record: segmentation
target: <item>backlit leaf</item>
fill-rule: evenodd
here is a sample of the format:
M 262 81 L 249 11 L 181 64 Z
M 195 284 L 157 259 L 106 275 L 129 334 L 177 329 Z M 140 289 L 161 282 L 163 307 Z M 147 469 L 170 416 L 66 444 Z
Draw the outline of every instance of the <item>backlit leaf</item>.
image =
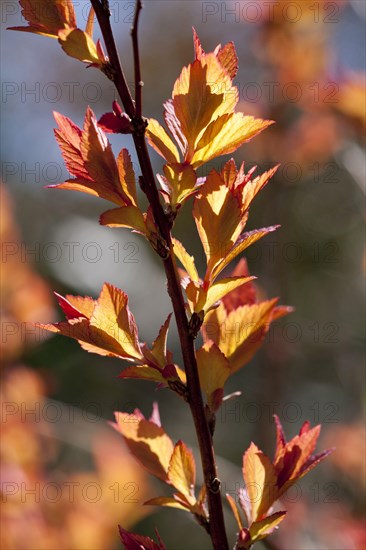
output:
M 59 31 L 58 38 L 60 45 L 67 55 L 83 62 L 97 65 L 101 65 L 101 62 L 99 58 L 96 45 L 88 33 L 83 31 L 80 29 L 67 29 Z
M 197 190 L 196 186 L 197 176 L 191 165 L 187 164 L 183 164 L 171 163 L 173 164 L 163 166 L 164 172 L 167 184 L 170 189 L 170 204 L 175 205 L 181 203 L 185 200 Z
M 34 33 L 54 38 L 58 38 L 58 32 L 63 29 L 77 28 L 73 3 L 68 0 L 54 0 L 51 2 L 48 0 L 19 0 L 19 3 L 22 8 L 22 16 L 29 22 L 29 27 L 13 27 L 9 30 L 16 30 Z
M 268 127 L 273 121 L 257 119 L 251 116 L 245 116 L 242 112 L 234 113 L 224 114 L 213 121 L 209 124 L 204 133 L 196 145 L 194 154 L 190 160 L 193 167 L 196 168 L 218 156 L 234 152 L 236 149 Z
M 188 254 L 186 250 L 180 241 L 174 238 L 172 240 L 174 246 L 173 250 L 175 255 L 179 260 L 187 272 L 189 276 L 192 281 L 199 281 L 199 277 L 195 266 L 194 257 Z
M 143 215 L 139 209 L 133 206 L 124 206 L 124 207 L 112 209 L 105 212 L 100 216 L 100 224 L 105 225 L 111 227 L 123 227 L 130 228 L 142 234 L 147 234 L 147 230 L 144 219 Z
M 126 203 L 135 206 L 137 206 L 136 181 L 133 166 L 129 152 L 126 148 L 122 148 L 118 156 L 117 161 L 118 170 L 121 186 L 124 194 L 126 198 Z
M 231 495 L 227 493 L 226 496 L 234 516 L 237 522 L 239 529 L 239 530 L 243 529 L 243 526 L 239 511 L 235 500 L 234 499 Z
M 216 282 L 209 287 L 207 294 L 207 299 L 205 304 L 204 311 L 206 312 L 217 302 L 222 299 L 225 295 L 244 284 L 249 282 L 256 277 L 229 277 Z
M 247 248 L 271 232 L 272 232 L 281 227 L 277 225 L 255 230 L 248 232 L 242 234 L 237 240 L 233 246 L 228 252 L 225 256 L 215 267 L 212 272 L 212 279 L 215 279 L 220 272 L 233 260 L 241 253 Z
M 243 456 L 243 475 L 246 486 L 246 490 L 251 509 L 252 522 L 262 518 L 262 516 L 270 508 L 277 497 L 277 478 L 274 467 L 268 457 L 261 452 L 253 442 Z
M 230 375 L 230 365 L 226 358 L 215 343 L 211 342 L 206 342 L 197 352 L 197 362 L 201 388 L 206 395 L 207 402 L 211 411 L 215 412 L 219 407 L 221 403 L 223 395 L 223 390 L 225 383 Z
M 261 540 L 265 538 L 272 533 L 275 529 L 282 521 L 285 517 L 287 512 L 285 511 L 279 511 L 281 512 L 276 512 L 266 517 L 261 520 L 253 522 L 250 526 L 249 530 L 251 537 L 253 543 L 257 541 Z
M 193 504 L 196 500 L 193 494 L 195 482 L 195 461 L 191 450 L 187 448 L 183 441 L 179 440 L 176 444 L 172 455 L 170 461 L 168 475 L 170 481 L 175 488 L 186 497 Z
M 236 372 L 249 361 L 260 346 L 269 328 L 273 313 L 275 307 L 278 299 L 274 299 L 256 304 L 241 306 L 227 314 L 224 304 L 220 304 L 217 308 L 208 314 L 203 328 L 205 337 L 216 342 L 229 361 L 231 366 L 232 372 Z
M 139 345 L 137 327 L 133 316 L 128 307 L 128 297 L 124 292 L 110 284 L 105 284 L 94 309 L 90 322 L 91 329 L 96 328 L 117 342 L 124 351 L 126 355 L 134 359 L 143 360 L 143 356 Z
M 86 113 L 83 130 L 79 129 L 71 120 L 55 112 L 55 118 L 60 128 L 54 131 L 68 170 L 76 179 L 67 181 L 61 184 L 48 186 L 54 188 L 77 190 L 100 197 L 122 206 L 132 205 L 134 178 L 132 170 L 132 165 L 128 163 L 127 153 L 124 149 L 122 155 L 126 162 L 124 171 L 120 168 L 120 174 L 110 145 L 103 131 L 98 125 L 93 111 L 88 108 Z
M 150 118 L 148 122 L 148 126 L 146 130 L 146 135 L 149 143 L 156 151 L 159 154 L 169 163 L 178 163 L 180 159 L 179 158 L 179 153 L 175 145 L 170 137 L 167 133 L 165 129 L 161 126 L 157 120 Z
M 127 445 L 134 457 L 152 474 L 164 481 L 168 481 L 168 471 L 170 459 L 174 449 L 173 443 L 162 427 L 158 426 L 153 422 L 140 417 L 140 415 L 116 412 L 115 414 L 116 422 L 113 426 L 122 434 Z

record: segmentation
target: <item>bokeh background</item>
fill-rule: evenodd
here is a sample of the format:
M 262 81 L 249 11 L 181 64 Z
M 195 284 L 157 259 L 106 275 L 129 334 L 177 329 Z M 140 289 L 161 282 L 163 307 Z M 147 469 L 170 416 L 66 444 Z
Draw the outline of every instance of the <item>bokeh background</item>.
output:
M 265 345 L 247 367 L 230 380 L 226 392 L 242 390 L 242 396 L 224 406 L 218 415 L 215 439 L 223 491 L 233 493 L 242 482 L 240 458 L 252 439 L 271 457 L 275 446 L 272 413 L 278 413 L 290 438 L 305 420 L 323 424 L 319 450 L 335 445 L 338 451 L 291 490 L 282 501 L 290 513 L 272 541 L 283 550 L 364 549 L 365 432 L 364 425 L 364 300 L 365 40 L 365 2 L 356 0 L 325 2 L 195 1 L 145 0 L 140 32 L 144 90 L 144 115 L 162 119 L 162 102 L 170 97 L 174 80 L 193 57 L 191 26 L 195 26 L 206 52 L 233 39 L 239 55 L 239 72 L 235 82 L 240 89 L 240 111 L 275 120 L 276 124 L 236 153 L 235 158 L 262 171 L 279 162 L 282 168 L 250 209 L 249 229 L 279 223 L 283 228 L 249 250 L 246 259 L 263 297 L 280 296 L 281 303 L 295 306 L 296 312 L 272 326 Z M 174 440 L 183 438 L 198 455 L 191 419 L 183 403 L 165 390 L 156 392 L 150 383 L 119 380 L 122 362 L 82 352 L 77 343 L 60 337 L 40 338 L 29 323 L 60 319 L 51 291 L 97 296 L 105 280 L 127 291 L 142 339 L 151 343 L 170 309 L 162 268 L 142 238 L 131 233 L 98 226 L 98 217 L 109 205 L 82 194 L 44 189 L 45 184 L 61 182 L 68 177 L 53 135 L 53 109 L 81 124 L 88 104 L 98 117 L 111 108 L 115 90 L 101 74 L 64 55 L 56 41 L 35 35 L 6 31 L 6 27 L 23 24 L 19 6 L 15 0 L 1 3 L 2 48 L 1 205 L 2 270 L 1 275 L 2 419 L 1 468 L 2 484 L 2 549 L 120 549 L 116 523 L 151 536 L 155 525 L 169 549 L 209 549 L 207 535 L 182 511 L 141 507 L 144 501 L 165 491 L 132 460 L 121 439 L 108 425 L 114 410 L 132 412 L 136 406 L 149 416 L 154 399 L 159 401 L 163 425 Z M 129 31 L 134 7 L 130 0 L 111 1 L 113 25 L 128 81 L 133 82 Z M 188 203 L 180 214 L 174 230 L 203 268 L 202 254 Z M 111 136 L 115 154 L 125 145 L 136 160 L 129 137 Z M 89 2 L 75 2 L 79 26 L 84 27 Z M 168 345 L 179 362 L 176 332 L 173 326 Z M 228 513 L 227 522 L 231 542 L 235 540 L 235 524 Z M 155 170 L 161 170 L 161 160 L 152 152 Z M 208 167 L 219 167 L 224 158 Z

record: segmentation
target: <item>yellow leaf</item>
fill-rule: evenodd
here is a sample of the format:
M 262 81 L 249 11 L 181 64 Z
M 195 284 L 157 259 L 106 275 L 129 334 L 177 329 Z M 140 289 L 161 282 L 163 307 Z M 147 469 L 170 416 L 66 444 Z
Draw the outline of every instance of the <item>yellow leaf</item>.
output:
M 168 477 L 173 486 L 187 498 L 190 503 L 194 504 L 196 500 L 194 496 L 195 475 L 195 461 L 191 450 L 187 448 L 183 441 L 179 440 L 176 444 L 172 455 L 170 461 L 168 473 Z
M 188 303 L 190 307 L 190 311 L 198 313 L 203 310 L 206 301 L 207 295 L 207 291 L 203 289 L 202 285 L 198 282 L 190 281 L 185 288 L 186 295 L 188 300 Z
M 135 175 L 130 155 L 127 149 L 123 148 L 120 152 L 117 159 L 117 163 L 119 176 L 122 190 L 126 198 L 126 202 L 127 204 L 131 203 L 133 206 L 137 206 L 136 183 Z
M 163 376 L 161 371 L 148 365 L 131 365 L 123 370 L 119 376 L 120 378 L 129 379 L 139 379 L 158 383 L 167 386 L 168 384 L 167 379 Z M 181 382 L 186 383 L 186 376 L 185 372 L 175 365 L 175 369 Z
M 200 133 L 210 122 L 214 113 L 223 100 L 223 93 L 212 93 L 210 85 L 207 76 L 207 65 L 200 60 L 196 60 L 187 67 L 183 67 L 182 71 L 175 83 L 172 96 L 175 113 L 182 126 L 182 130 L 187 139 L 188 143 L 193 146 L 197 137 Z
M 217 344 L 228 359 L 233 373 L 244 366 L 252 357 L 257 350 L 261 345 L 270 325 L 274 309 L 278 300 L 276 297 L 275 299 L 255 304 L 241 306 L 227 313 L 224 305 L 220 304 L 216 309 L 208 313 L 203 328 L 204 335 L 208 339 L 212 339 Z
M 60 45 L 66 54 L 83 62 L 100 66 L 102 64 L 99 58 L 96 45 L 88 33 L 83 31 L 80 29 L 66 29 L 64 30 L 60 30 L 58 34 Z
M 246 116 L 242 113 L 233 113 L 225 114 L 217 118 L 209 124 L 196 146 L 194 154 L 190 161 L 193 167 L 196 168 L 218 156 L 234 152 L 239 147 L 273 123 L 272 121 L 257 119 L 251 116 Z
M 146 135 L 149 143 L 155 150 L 159 154 L 169 163 L 179 163 L 179 153 L 177 148 L 168 134 L 165 129 L 161 126 L 157 120 L 150 118 L 146 130 Z
M 198 231 L 202 242 L 207 260 L 207 268 L 208 274 L 222 260 L 233 246 L 242 231 L 244 223 L 239 198 L 225 185 L 220 174 L 212 170 L 194 202 L 193 213 Z
M 207 402 L 211 411 L 215 412 L 219 407 L 222 401 L 224 384 L 230 375 L 230 366 L 225 356 L 214 342 L 208 341 L 197 352 L 197 362 L 201 388 L 206 395 Z
M 195 266 L 194 257 L 188 254 L 182 243 L 173 237 L 172 241 L 174 246 L 173 250 L 175 255 L 179 260 L 188 274 L 191 280 L 195 282 L 199 282 L 199 276 Z
M 156 497 L 144 502 L 144 505 L 153 505 L 160 506 L 171 507 L 179 509 L 186 511 L 190 511 L 190 508 L 187 506 L 182 504 L 182 502 L 177 500 L 173 497 Z
M 119 376 L 119 378 L 128 379 L 139 379 L 158 383 L 162 383 L 166 384 L 166 381 L 159 370 L 153 368 L 148 365 L 131 365 L 123 370 Z
M 187 67 L 184 67 L 174 86 L 172 104 L 174 116 L 179 122 L 180 129 L 186 140 L 184 155 L 184 160 L 190 163 L 198 141 L 210 122 L 222 114 L 233 110 L 238 100 L 237 88 L 232 86 L 231 79 L 213 52 L 204 56 Z M 174 136 L 175 130 L 172 126 L 172 120 L 171 115 L 166 121 Z
M 207 298 L 204 309 L 205 313 L 209 311 L 211 307 L 215 305 L 215 303 L 222 299 L 228 293 L 246 283 L 257 278 L 250 275 L 250 277 L 238 277 L 224 278 L 210 286 L 207 293 Z
M 93 38 L 94 20 L 95 16 L 95 12 L 92 6 L 89 11 L 86 28 L 85 31 L 90 37 L 92 40 Z
M 240 531 L 241 530 L 243 529 L 243 526 L 239 511 L 235 500 L 234 499 L 231 495 L 227 493 L 226 496 L 234 516 L 237 522 Z
M 168 185 L 171 190 L 170 197 L 170 204 L 175 205 L 181 203 L 196 191 L 196 184 L 197 176 L 191 165 L 187 164 L 182 164 L 172 163 L 174 164 L 165 165 L 163 169 Z
M 164 481 L 168 481 L 168 471 L 170 459 L 174 449 L 174 445 L 170 438 L 161 427 L 139 415 L 115 412 L 116 424 L 112 425 L 122 434 L 126 443 L 134 457 L 152 474 Z
M 260 540 L 265 538 L 271 534 L 274 530 L 282 521 L 286 515 L 286 511 L 281 511 L 272 514 L 268 516 L 261 520 L 253 522 L 250 526 L 249 530 L 251 537 L 253 543 Z
M 122 349 L 127 356 L 138 360 L 143 361 L 143 357 L 138 340 L 137 327 L 133 316 L 128 308 L 128 298 L 126 294 L 112 285 L 105 283 L 95 306 L 90 322 L 90 327 L 92 334 L 102 332 L 105 339 L 113 341 Z
M 139 209 L 133 206 L 124 206 L 124 207 L 112 209 L 105 212 L 101 215 L 100 220 L 100 225 L 105 225 L 111 227 L 122 227 L 131 228 L 138 232 L 142 234 L 147 234 L 147 230 L 144 219 L 143 215 Z
M 58 38 L 58 32 L 63 29 L 77 28 L 73 3 L 68 0 L 54 0 L 51 2 L 48 0 L 20 0 L 19 3 L 22 8 L 22 15 L 29 23 L 29 27 L 13 27 L 9 30 L 16 30 L 30 32 L 37 34 L 54 38 Z
M 277 498 L 277 478 L 274 467 L 268 457 L 261 452 L 253 442 L 244 454 L 243 459 L 243 475 L 246 486 L 246 494 L 250 504 L 252 522 L 261 518 L 269 509 Z
M 276 172 L 279 166 L 279 164 L 273 168 L 265 172 L 261 175 L 250 181 L 245 185 L 243 190 L 242 205 L 243 210 L 247 210 L 255 197 L 258 193 L 268 182 L 273 176 Z
M 82 313 L 89 319 L 93 312 L 96 302 L 93 298 L 89 297 L 85 297 L 69 295 L 66 295 L 65 298 L 77 309 Z
M 236 257 L 247 248 L 265 236 L 269 233 L 274 231 L 280 226 L 271 226 L 269 227 L 260 229 L 247 232 L 242 234 L 231 249 L 223 259 L 215 267 L 212 272 L 212 280 L 214 280 L 223 269 Z
M 166 367 L 167 361 L 167 339 L 170 321 L 172 313 L 171 315 L 170 313 L 167 319 L 160 329 L 159 333 L 157 337 L 153 343 L 151 351 L 153 356 L 157 362 L 158 365 L 162 368 Z

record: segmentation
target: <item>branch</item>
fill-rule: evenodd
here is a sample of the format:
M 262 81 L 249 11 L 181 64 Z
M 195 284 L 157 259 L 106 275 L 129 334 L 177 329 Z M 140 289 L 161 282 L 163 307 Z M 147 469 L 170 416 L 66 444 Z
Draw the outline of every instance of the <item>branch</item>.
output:
M 126 112 L 132 120 L 135 115 L 135 106 L 122 69 L 113 33 L 110 22 L 110 13 L 108 0 L 90 0 L 93 7 L 102 32 L 109 59 L 109 62 L 112 69 L 112 73 L 110 77 L 113 81 L 123 103 Z
M 131 29 L 132 42 L 133 46 L 134 64 L 135 86 L 135 95 L 136 115 L 137 119 L 142 117 L 142 88 L 144 84 L 141 78 L 141 72 L 139 51 L 138 34 L 138 30 L 139 16 L 142 9 L 142 4 L 141 0 L 137 0 L 133 25 Z
M 218 478 L 212 439 L 209 427 L 206 419 L 199 380 L 194 344 L 194 337 L 190 334 L 183 296 L 174 256 L 170 230 L 171 226 L 164 212 L 161 202 L 145 139 L 143 124 L 138 124 L 137 105 L 136 110 L 121 66 L 110 23 L 110 14 L 106 0 L 102 4 L 97 0 L 91 0 L 99 23 L 113 72 L 115 76 L 114 82 L 126 112 L 130 117 L 136 119 L 135 130 L 133 138 L 141 169 L 144 189 L 152 209 L 155 221 L 170 253 L 163 260 L 167 280 L 168 290 L 172 303 L 178 329 L 184 364 L 187 378 L 188 398 L 198 440 L 207 494 L 210 519 L 210 536 L 215 550 L 228 550 L 228 543 L 226 535 L 220 489 L 220 482 Z M 141 1 L 137 0 L 133 35 L 137 45 L 137 30 L 138 16 L 141 9 Z M 140 80 L 138 56 L 138 51 L 135 46 L 135 74 Z

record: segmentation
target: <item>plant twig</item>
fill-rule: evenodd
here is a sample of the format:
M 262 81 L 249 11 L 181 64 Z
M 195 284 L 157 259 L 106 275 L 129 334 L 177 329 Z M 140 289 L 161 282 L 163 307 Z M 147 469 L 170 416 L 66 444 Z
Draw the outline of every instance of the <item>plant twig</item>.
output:
M 138 30 L 139 16 L 142 9 L 142 4 L 141 0 L 137 0 L 136 5 L 134 18 L 133 25 L 131 29 L 132 42 L 133 46 L 134 65 L 135 85 L 135 99 L 136 117 L 141 119 L 142 115 L 142 88 L 144 84 L 141 79 L 141 72 L 139 50 L 138 34 Z
M 170 253 L 163 261 L 167 278 L 168 290 L 172 303 L 177 325 L 187 379 L 188 399 L 194 423 L 199 445 L 208 501 L 210 534 L 214 550 L 229 550 L 224 521 L 223 510 L 212 439 L 206 418 L 199 380 L 194 344 L 194 338 L 190 332 L 180 281 L 174 257 L 169 221 L 164 212 L 161 202 L 143 131 L 134 131 L 133 137 L 144 183 L 144 189 L 152 209 L 155 221 Z M 110 12 L 97 0 L 91 0 L 98 20 L 114 75 L 114 82 L 126 112 L 131 118 L 136 117 L 136 111 L 119 59 L 110 23 Z M 137 0 L 136 13 L 135 39 L 137 44 L 137 19 L 140 9 L 137 5 L 141 2 Z
M 101 27 L 102 32 L 109 59 L 110 64 L 113 70 L 113 81 L 120 96 L 126 112 L 132 120 L 135 115 L 135 106 L 125 77 L 122 69 L 110 21 L 110 13 L 108 0 L 90 0 L 93 7 L 100 26 L 103 21 L 103 28 Z

